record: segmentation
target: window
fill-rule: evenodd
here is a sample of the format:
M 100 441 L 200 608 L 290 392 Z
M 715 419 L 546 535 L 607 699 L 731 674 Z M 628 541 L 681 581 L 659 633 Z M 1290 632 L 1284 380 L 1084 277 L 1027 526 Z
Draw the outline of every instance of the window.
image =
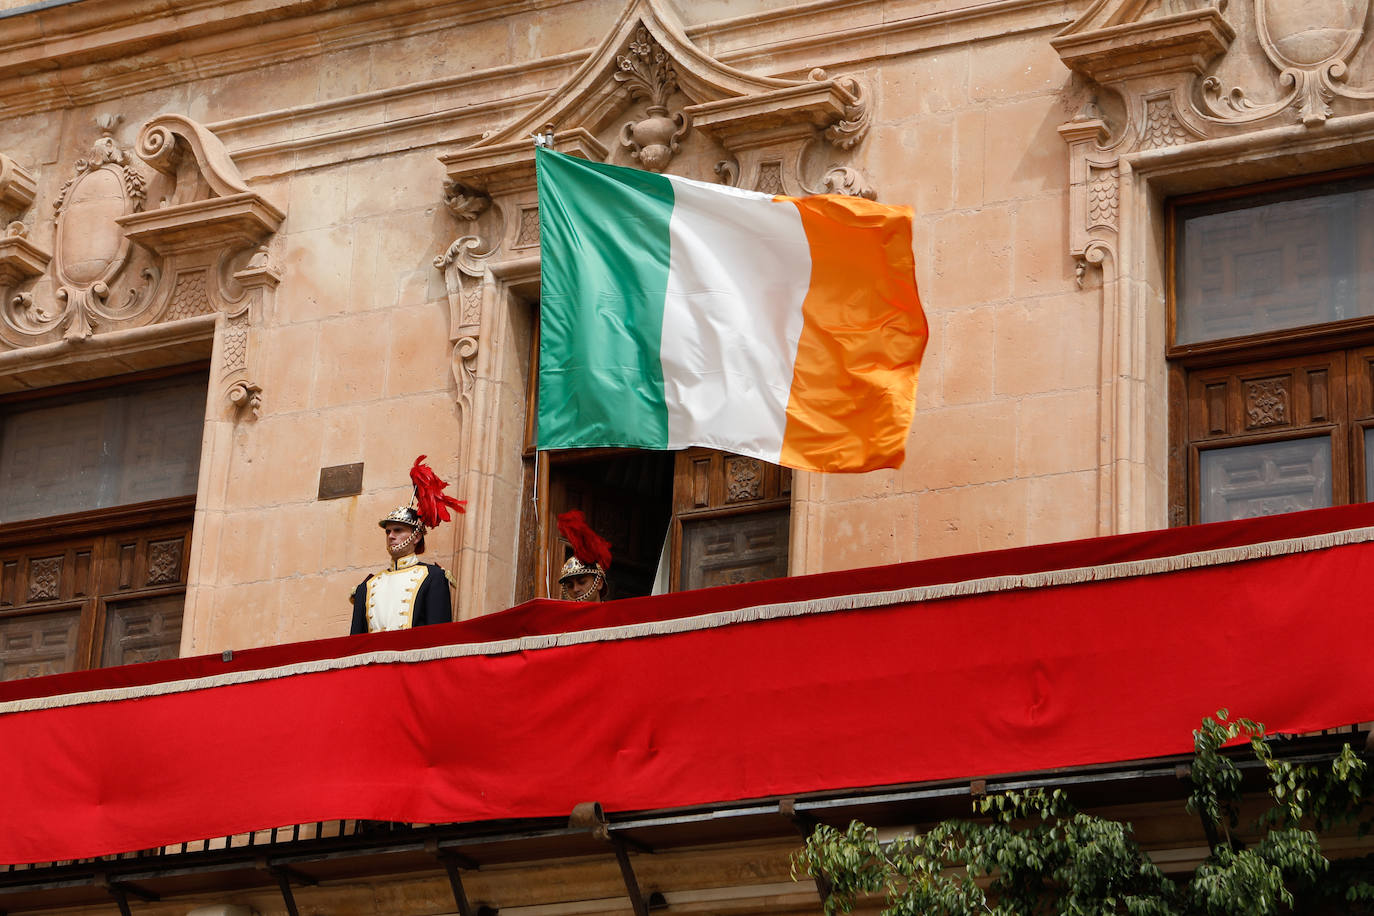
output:
M 1177 199 L 1170 203 L 1171 294 L 1170 298 L 1171 516 L 1176 522 L 1204 522 L 1272 514 L 1365 500 L 1374 494 L 1374 252 L 1374 173 L 1338 175 Z
M 186 570 L 207 385 L 203 371 L 154 378 L 142 377 L 0 402 L 0 680 L 178 656 Z
M 663 452 L 628 449 L 594 449 L 535 453 L 537 359 L 531 356 L 527 388 L 520 559 L 517 574 L 517 602 L 538 596 L 558 596 L 557 576 L 571 549 L 556 531 L 556 515 L 573 508 L 583 509 L 590 525 L 613 545 L 610 599 L 651 594 L 659 581 L 663 590 L 672 591 L 746 582 L 786 575 L 789 537 L 791 471 L 755 459 L 702 448 Z M 537 324 L 531 352 L 538 353 Z

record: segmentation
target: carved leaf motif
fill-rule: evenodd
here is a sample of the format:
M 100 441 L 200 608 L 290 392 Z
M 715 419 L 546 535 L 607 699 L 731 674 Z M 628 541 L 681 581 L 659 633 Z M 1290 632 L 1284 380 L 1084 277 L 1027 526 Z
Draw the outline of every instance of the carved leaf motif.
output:
M 614 75 L 615 80 L 624 84 L 634 100 L 647 99 L 651 108 L 666 106 L 668 98 L 677 87 L 676 71 L 666 53 L 653 39 L 644 27 L 637 30 L 634 38 L 627 47 L 627 53 L 617 56 L 616 62 L 619 69 Z
M 841 167 L 837 166 L 828 170 L 823 178 L 823 189 L 825 193 L 858 197 L 876 201 L 877 193 L 868 183 L 860 171 L 851 167 Z
M 1270 426 L 1287 424 L 1289 420 L 1289 402 L 1288 379 L 1280 377 L 1246 382 L 1246 410 L 1249 428 L 1260 428 Z
M 872 113 L 868 106 L 863 85 L 854 77 L 842 77 L 837 82 L 848 94 L 851 100 L 844 106 L 844 118 L 829 127 L 825 132 L 826 139 L 839 149 L 850 150 L 865 137 L 871 125 Z M 811 76 L 823 75 L 823 71 L 817 71 Z
M 175 583 L 179 580 L 182 552 L 182 543 L 181 539 L 150 543 L 148 549 L 148 562 L 147 585 L 157 585 Z
M 727 494 L 727 503 L 761 498 L 762 493 L 762 469 L 760 461 L 752 458 L 735 456 L 726 458 L 725 463 Z
M 490 207 L 491 199 L 487 194 L 456 181 L 446 180 L 444 184 L 444 198 L 446 207 L 458 218 L 467 221 L 473 221 Z
M 52 600 L 59 597 L 59 585 L 63 557 L 52 557 L 32 560 L 30 564 L 28 586 L 28 601 Z

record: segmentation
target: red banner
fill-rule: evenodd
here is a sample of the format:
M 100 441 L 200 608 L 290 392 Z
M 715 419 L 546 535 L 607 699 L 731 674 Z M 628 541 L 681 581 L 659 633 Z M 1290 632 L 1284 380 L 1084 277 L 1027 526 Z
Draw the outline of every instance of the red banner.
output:
M 340 818 L 435 822 L 565 815 L 579 802 L 598 800 L 609 810 L 634 810 L 1115 761 L 1187 751 L 1199 719 L 1223 706 L 1285 733 L 1374 719 L 1374 623 L 1355 590 L 1374 573 L 1374 531 L 1346 530 L 1374 523 L 1374 511 L 1362 506 L 1270 520 L 1036 548 L 588 607 L 541 601 L 488 619 L 376 637 L 357 637 L 196 659 L 6 684 L 0 694 L 0 783 L 14 788 L 0 812 L 0 863 L 85 857 L 300 822 Z M 1300 540 L 1249 546 L 1279 536 Z

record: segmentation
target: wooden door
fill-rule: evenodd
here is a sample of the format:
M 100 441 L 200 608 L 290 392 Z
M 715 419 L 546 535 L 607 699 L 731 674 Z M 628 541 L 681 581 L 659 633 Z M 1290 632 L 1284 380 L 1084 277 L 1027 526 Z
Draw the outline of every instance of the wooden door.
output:
M 6 527 L 0 534 L 0 680 L 47 675 L 88 668 L 178 657 L 191 525 L 191 500 L 179 499 L 146 506 Z M 101 517 L 110 524 L 102 532 Z

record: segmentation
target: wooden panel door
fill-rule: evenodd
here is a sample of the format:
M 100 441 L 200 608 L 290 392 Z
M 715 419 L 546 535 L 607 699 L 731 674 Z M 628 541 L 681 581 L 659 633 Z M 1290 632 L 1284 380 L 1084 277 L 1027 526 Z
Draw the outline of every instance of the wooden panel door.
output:
M 1346 503 L 1351 497 L 1347 353 L 1338 351 L 1193 371 L 1187 378 L 1188 468 L 1191 522 L 1206 522 L 1265 515 Z
M 73 537 L 38 537 L 34 524 L 0 533 L 0 571 L 0 680 L 39 676 L 93 667 L 178 657 L 186 581 L 186 563 L 190 533 L 189 503 L 183 499 L 179 518 L 168 520 L 165 505 L 139 519 L 137 513 L 121 512 L 125 526 L 109 533 L 88 533 Z M 68 519 L 75 527 L 98 527 L 90 518 Z M 47 528 L 60 531 L 64 526 L 57 520 Z
M 791 471 L 753 458 L 702 448 L 691 448 L 677 454 L 674 479 L 673 555 L 672 588 L 679 590 L 755 581 L 787 575 L 790 522 Z

